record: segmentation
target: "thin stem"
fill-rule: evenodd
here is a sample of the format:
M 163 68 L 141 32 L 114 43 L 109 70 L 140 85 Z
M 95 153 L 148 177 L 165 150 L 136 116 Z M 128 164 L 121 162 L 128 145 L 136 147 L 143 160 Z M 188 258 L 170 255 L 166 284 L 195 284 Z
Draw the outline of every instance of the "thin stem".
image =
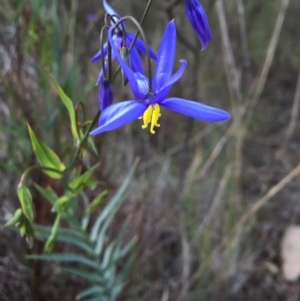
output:
M 105 79 L 107 77 L 105 65 L 105 62 L 104 47 L 103 34 L 104 30 L 108 30 L 110 28 L 106 25 L 102 27 L 100 34 L 100 39 L 101 51 L 101 55 L 102 67 Z M 108 60 L 109 62 L 109 58 L 108 56 Z M 109 54 L 109 51 L 108 52 Z
M 61 171 L 57 169 L 49 167 L 37 165 L 35 165 L 26 169 L 21 178 L 20 183 L 20 184 L 24 184 L 26 182 L 27 178 L 32 171 L 39 170 L 52 172 L 56 173 L 60 175 L 62 175 L 64 171 Z
M 75 107 L 76 114 L 77 120 L 77 126 L 79 122 L 78 121 L 78 114 L 77 114 L 80 107 L 82 111 L 82 120 L 85 120 L 85 110 L 83 102 L 82 103 L 81 101 L 77 103 Z M 78 131 L 79 133 L 79 130 Z
M 96 123 L 100 116 L 100 109 L 98 112 L 89 126 L 89 127 L 79 145 L 72 161 L 66 168 L 64 171 L 64 173 L 68 170 L 72 168 L 76 161 L 79 156 L 81 149 L 83 145 L 87 139 L 89 135 L 89 134 Z
M 134 18 L 130 16 L 126 16 L 119 19 L 112 31 L 114 31 L 115 30 L 117 25 L 122 22 L 128 20 L 129 20 L 134 23 L 134 24 L 138 29 L 139 33 L 142 37 L 143 40 L 145 44 L 147 60 L 148 68 L 148 77 L 149 93 L 153 93 L 152 82 L 152 72 L 151 61 L 149 51 L 149 45 L 147 41 L 146 36 L 139 22 Z M 113 32 L 112 33 L 113 35 Z
M 118 23 L 119 16 L 117 15 L 110 15 L 106 14 L 105 20 L 106 18 L 106 24 L 104 28 L 105 28 L 108 30 L 110 28 L 110 21 L 112 21 L 119 31 L 123 33 L 122 35 L 123 37 L 123 44 L 126 48 L 126 32 L 125 27 L 123 23 Z M 112 65 L 111 46 L 109 42 L 108 44 L 107 54 L 108 58 L 108 78 L 112 83 Z M 102 67 L 104 71 L 104 76 L 107 77 L 106 74 L 105 63 L 105 59 L 103 55 L 103 47 L 102 38 L 101 39 L 102 55 Z M 102 33 L 103 28 L 102 27 L 101 33 L 101 37 L 102 37 Z M 108 31 L 107 32 L 107 41 L 108 39 Z M 121 26 L 121 30 L 120 28 L 119 26 Z M 117 21 L 115 19 L 116 17 Z
M 141 19 L 140 24 L 142 26 L 150 9 L 151 3 L 152 5 L 153 0 L 149 0 L 144 12 L 144 13 Z M 140 33 L 139 30 L 136 32 L 136 34 L 130 46 L 128 52 L 129 50 L 129 54 L 132 49 L 136 41 L 139 36 Z

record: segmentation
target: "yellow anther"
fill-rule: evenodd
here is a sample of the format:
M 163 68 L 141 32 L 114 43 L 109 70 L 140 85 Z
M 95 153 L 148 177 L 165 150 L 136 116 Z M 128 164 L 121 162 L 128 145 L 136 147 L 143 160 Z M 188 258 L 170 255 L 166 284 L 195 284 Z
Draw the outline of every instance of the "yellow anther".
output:
M 147 128 L 148 124 L 151 122 L 152 112 L 153 111 L 152 106 L 149 106 L 145 112 L 144 112 L 143 116 L 143 120 L 144 124 L 142 126 L 143 129 Z
M 160 108 L 158 104 L 153 104 L 155 105 L 150 105 L 144 113 L 142 117 L 143 119 L 144 124 L 142 126 L 143 129 L 147 128 L 149 123 L 151 123 L 150 131 L 153 135 L 155 133 L 154 128 L 155 127 L 160 127 L 160 124 L 158 124 L 158 120 L 161 115 L 160 110 Z
M 158 104 L 154 104 L 156 105 L 152 106 L 153 108 L 151 122 L 151 126 L 150 131 L 153 135 L 155 133 L 154 129 L 155 125 L 156 127 L 160 127 L 160 124 L 158 124 L 158 120 L 161 115 L 160 112 L 160 108 Z

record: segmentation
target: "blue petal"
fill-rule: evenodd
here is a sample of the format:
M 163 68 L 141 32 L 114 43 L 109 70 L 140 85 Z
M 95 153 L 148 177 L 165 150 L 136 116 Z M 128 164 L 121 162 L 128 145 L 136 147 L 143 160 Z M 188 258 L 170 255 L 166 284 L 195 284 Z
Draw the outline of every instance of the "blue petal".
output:
M 184 72 L 187 65 L 187 61 L 185 60 L 180 60 L 181 65 L 180 67 L 175 74 L 173 74 L 170 78 L 163 86 L 160 91 L 156 91 L 156 99 L 159 101 L 165 99 L 169 92 L 172 87 L 173 84 L 181 78 Z
M 163 85 L 168 81 L 172 73 L 173 66 L 174 62 L 176 47 L 176 29 L 175 22 L 171 21 L 167 26 L 163 35 L 160 46 L 158 52 L 154 78 L 155 78 L 155 90 L 160 90 Z
M 135 78 L 136 76 L 139 92 L 142 94 L 147 95 L 149 91 L 149 81 L 147 77 L 144 74 L 136 72 L 135 74 Z
M 146 55 L 146 49 L 144 41 L 139 37 L 138 37 L 135 43 L 133 48 L 135 48 L 139 51 L 145 55 Z M 135 34 L 128 32 L 126 36 L 127 42 L 127 47 L 129 47 L 135 36 Z M 157 56 L 154 50 L 149 46 L 148 48 L 150 57 L 155 60 L 157 59 Z
M 196 0 L 185 0 L 186 6 L 186 15 L 196 33 L 198 38 L 200 41 L 202 45 L 202 50 L 206 49 L 207 44 L 212 38 L 208 21 L 205 11 L 201 4 Z
M 134 46 L 130 53 L 131 67 L 133 72 L 137 72 L 143 74 L 144 74 L 143 66 L 141 58 L 136 48 Z
M 108 4 L 106 0 L 103 0 L 103 6 L 107 14 L 111 15 L 115 15 L 119 17 L 120 18 L 119 14 Z
M 200 120 L 211 122 L 215 122 L 227 120 L 231 117 L 229 113 L 223 110 L 219 109 L 209 106 L 193 101 L 188 100 L 179 98 L 168 98 L 159 104 L 171 110 L 190 117 Z
M 117 34 L 114 34 L 113 37 L 114 44 L 115 44 L 118 49 L 122 44 L 123 42 L 122 37 Z M 91 60 L 92 64 L 93 63 L 98 60 L 102 57 L 102 49 L 100 49 L 96 55 L 95 54 Z M 108 52 L 108 43 L 106 42 L 103 46 L 103 52 L 104 56 L 106 56 Z
M 113 104 L 106 108 L 101 114 L 99 120 L 99 126 L 90 133 L 90 135 L 95 135 L 116 129 L 129 123 L 143 115 L 143 114 L 147 108 L 145 104 L 135 101 L 131 100 L 129 101 L 125 101 L 115 104 Z
M 98 77 L 96 84 L 96 86 L 103 80 L 104 74 L 103 69 L 101 69 L 99 74 Z M 107 73 L 108 70 L 108 63 L 106 59 L 105 62 L 104 67 Z M 113 52 L 111 57 L 112 61 L 113 61 L 115 57 Z
M 112 48 L 112 50 L 118 61 L 121 67 L 126 75 L 132 89 L 134 96 L 139 99 L 144 99 L 146 95 L 140 93 L 139 90 L 136 78 L 135 77 L 134 73 L 131 69 L 125 62 L 122 58 L 120 54 L 113 41 L 112 34 L 113 27 L 109 29 L 108 34 L 108 38 Z
M 102 57 L 102 49 L 101 49 L 92 57 L 91 62 L 93 63 Z M 107 42 L 103 45 L 103 51 L 104 57 L 107 53 L 108 46 Z

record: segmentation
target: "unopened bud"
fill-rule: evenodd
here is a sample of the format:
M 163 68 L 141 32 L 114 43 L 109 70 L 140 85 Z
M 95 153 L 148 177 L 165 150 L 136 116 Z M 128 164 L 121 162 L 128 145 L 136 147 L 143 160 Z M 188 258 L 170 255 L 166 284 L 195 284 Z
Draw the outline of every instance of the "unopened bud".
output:
M 107 107 L 111 105 L 113 101 L 113 92 L 109 79 L 105 78 L 104 78 L 101 85 L 99 92 L 99 105 L 102 112 L 106 107 Z

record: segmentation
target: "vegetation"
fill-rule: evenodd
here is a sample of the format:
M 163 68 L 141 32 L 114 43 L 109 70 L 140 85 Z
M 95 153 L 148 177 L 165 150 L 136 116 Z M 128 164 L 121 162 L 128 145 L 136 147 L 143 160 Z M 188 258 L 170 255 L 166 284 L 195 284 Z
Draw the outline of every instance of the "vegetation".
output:
M 218 124 L 203 123 L 164 109 L 161 124 L 155 135 L 141 129 L 139 120 L 115 131 L 92 137 L 88 135 L 98 119 L 98 89 L 95 85 L 101 66 L 100 61 L 93 64 L 89 61 L 99 49 L 99 35 L 105 14 L 100 1 L 0 0 L 0 175 L 2 180 L 0 187 L 0 279 L 0 300 L 145 300 L 297 300 L 300 292 L 299 284 L 285 281 L 281 271 L 280 245 L 282 234 L 289 225 L 299 224 L 299 127 L 298 116 L 300 97 L 298 18 L 300 7 L 299 1 L 279 0 L 252 1 L 232 0 L 201 1 L 207 12 L 213 38 L 204 52 L 184 13 L 184 1 L 154 1 L 143 24 L 148 40 L 156 51 L 166 25 L 170 19 L 176 19 L 178 43 L 177 60 L 187 58 L 189 68 L 169 94 L 226 109 L 233 116 L 229 122 Z M 122 15 L 131 15 L 140 20 L 149 1 L 108 1 Z M 131 100 L 131 90 L 114 88 L 114 100 Z M 115 83 L 122 83 L 118 76 Z

